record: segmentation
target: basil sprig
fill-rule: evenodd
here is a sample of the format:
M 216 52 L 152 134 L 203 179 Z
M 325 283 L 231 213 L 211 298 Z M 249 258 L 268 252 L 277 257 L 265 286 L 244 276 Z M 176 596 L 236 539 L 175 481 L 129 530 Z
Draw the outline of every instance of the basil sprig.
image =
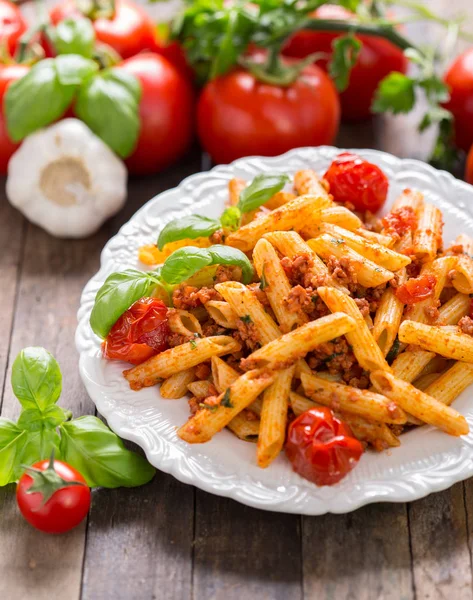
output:
M 199 215 L 191 215 L 170 222 L 162 229 L 157 242 L 158 249 L 162 250 L 165 244 L 183 239 L 195 239 L 201 237 L 209 237 L 221 227 L 221 222 L 218 220 Z
M 187 246 L 177 250 L 167 258 L 162 267 L 161 275 L 166 282 L 172 284 L 180 284 L 203 268 L 212 265 L 229 265 L 241 267 L 242 273 L 242 281 L 247 284 L 251 282 L 253 275 L 253 268 L 250 261 L 244 253 L 237 249 L 229 246 L 219 245 L 214 245 L 208 248 L 199 248 Z
M 86 18 L 69 18 L 57 24 L 55 28 L 50 28 L 49 34 L 52 39 L 57 54 L 75 54 L 83 56 L 87 58 L 92 58 L 94 50 L 95 38 L 95 32 L 90 20 Z
M 262 174 L 255 177 L 250 185 L 242 190 L 237 206 L 243 214 L 255 210 L 267 202 L 272 196 L 280 191 L 291 179 L 286 175 L 268 175 Z
M 53 451 L 57 457 L 65 460 L 83 474 L 89 486 L 117 487 L 122 486 L 130 487 L 145 484 L 154 476 L 155 470 L 139 455 L 125 449 L 122 441 L 98 418 L 89 416 L 71 420 L 71 413 L 56 405 L 62 386 L 62 378 L 59 366 L 53 356 L 43 348 L 24 348 L 15 360 L 12 371 L 12 387 L 23 408 L 17 423 L 0 417 L 0 487 L 16 481 L 24 471 L 24 467 L 49 457 Z

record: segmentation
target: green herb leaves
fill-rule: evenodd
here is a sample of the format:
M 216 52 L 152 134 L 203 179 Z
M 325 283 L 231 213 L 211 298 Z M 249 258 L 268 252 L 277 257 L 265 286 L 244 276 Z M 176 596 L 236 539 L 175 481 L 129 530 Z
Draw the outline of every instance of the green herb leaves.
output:
M 133 75 L 117 68 L 110 68 L 101 72 L 95 77 L 90 79 L 79 91 L 75 108 L 76 115 L 86 123 L 95 134 L 99 137 L 115 152 L 124 159 L 133 152 L 137 141 L 140 129 L 140 122 L 138 114 L 138 109 L 141 96 L 141 85 L 138 79 Z
M 408 112 L 413 108 L 415 101 L 415 83 L 410 77 L 398 72 L 393 72 L 381 81 L 372 104 L 372 110 L 379 113 L 389 111 L 395 114 Z
M 4 106 L 8 132 L 13 141 L 18 142 L 31 133 L 53 122 L 61 117 L 71 103 L 79 85 L 94 74 L 98 69 L 98 65 L 93 61 L 78 55 L 71 54 L 43 60 L 34 65 L 26 75 L 9 86 L 5 96 Z
M 57 54 L 76 54 L 87 58 L 91 58 L 93 54 L 95 41 L 95 34 L 94 29 L 90 20 L 85 18 L 73 19 L 69 18 L 57 24 L 55 28 L 51 28 L 52 40 Z
M 117 487 L 122 486 L 130 487 L 144 484 L 153 477 L 155 470 L 139 455 L 125 449 L 122 441 L 101 421 L 95 417 L 89 416 L 70 421 L 72 415 L 55 404 L 61 392 L 62 378 L 58 364 L 52 355 L 43 348 L 24 348 L 15 360 L 12 373 L 12 387 L 23 408 L 17 423 L 0 417 L 0 486 L 16 481 L 21 475 L 25 467 L 50 456 L 53 450 L 58 458 L 64 459 L 83 474 L 89 486 Z
M 157 246 L 161 251 L 165 244 L 184 239 L 195 239 L 199 237 L 208 237 L 221 227 L 220 221 L 203 216 L 197 215 L 191 215 L 172 221 L 166 225 L 159 235 Z
M 262 174 L 255 177 L 250 185 L 243 189 L 240 195 L 239 202 L 237 206 L 243 214 L 255 210 L 264 204 L 275 194 L 280 191 L 291 179 L 286 175 L 268 175 Z
M 348 87 L 351 69 L 355 66 L 362 47 L 362 43 L 357 38 L 350 34 L 336 38 L 332 43 L 333 51 L 333 55 L 329 67 L 329 73 L 335 84 L 339 92 L 343 91 Z

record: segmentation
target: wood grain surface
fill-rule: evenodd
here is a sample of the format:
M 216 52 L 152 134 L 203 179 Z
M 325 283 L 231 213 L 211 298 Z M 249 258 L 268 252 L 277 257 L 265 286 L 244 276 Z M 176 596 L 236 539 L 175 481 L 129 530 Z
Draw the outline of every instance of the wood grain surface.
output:
M 0 600 L 109 600 L 239 600 L 249 598 L 265 600 L 468 600 L 472 599 L 473 482 L 469 481 L 410 504 L 381 504 L 368 506 L 347 515 L 330 515 L 312 518 L 259 511 L 179 483 L 170 476 L 160 472 L 151 483 L 139 489 L 95 490 L 88 521 L 65 536 L 46 536 L 35 531 L 22 520 L 16 508 L 13 485 L 0 489 Z M 24 345 L 45 345 L 60 361 L 65 383 L 61 404 L 78 415 L 95 413 L 93 405 L 80 381 L 74 344 L 76 313 L 82 288 L 98 267 L 101 248 L 123 223 L 152 196 L 179 183 L 187 175 L 208 168 L 208 160 L 195 149 L 179 166 L 152 178 L 130 180 L 128 206 L 94 237 L 80 241 L 58 241 L 27 222 L 8 204 L 0 181 L 0 404 L 2 416 L 17 417 L 18 407 L 9 383 L 12 360 Z M 337 143 L 346 147 L 372 147 L 404 156 L 426 159 L 432 138 L 414 133 L 417 114 L 394 118 L 383 117 L 368 123 L 342 127 Z M 434 0 L 428 4 L 447 16 L 463 9 L 473 17 L 471 0 Z M 422 42 L 432 38 L 432 28 L 414 26 L 408 33 Z

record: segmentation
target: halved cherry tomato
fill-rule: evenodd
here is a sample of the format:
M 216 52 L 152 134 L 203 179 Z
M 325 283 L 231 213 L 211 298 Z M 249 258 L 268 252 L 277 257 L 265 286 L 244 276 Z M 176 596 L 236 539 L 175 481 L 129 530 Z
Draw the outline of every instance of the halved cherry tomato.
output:
M 118 320 L 112 328 L 102 346 L 103 354 L 105 358 L 121 360 L 134 364 L 139 364 L 168 348 L 167 338 L 170 332 L 167 319 L 167 308 L 161 300 L 154 298 L 142 298 L 133 304 Z
M 153 21 L 141 7 L 134 3 L 127 0 L 115 0 L 114 3 L 110 0 L 111 14 L 110 18 L 101 17 L 94 19 L 92 13 L 91 17 L 97 40 L 110 46 L 123 58 L 129 58 L 143 51 L 152 50 L 155 43 L 155 29 Z M 49 14 L 52 24 L 56 25 L 64 19 L 84 16 L 75 0 L 66 0 L 52 8 Z
M 468 154 L 467 158 L 465 174 L 465 180 L 469 183 L 473 185 L 473 144 Z
M 406 73 L 408 62 L 401 49 L 384 39 L 374 36 L 356 35 L 363 45 L 355 65 L 350 74 L 349 86 L 340 95 L 343 119 L 349 121 L 359 120 L 367 118 L 371 115 L 371 106 L 375 92 L 381 80 L 393 71 Z M 334 40 L 344 34 L 339 32 L 302 30 L 296 33 L 289 41 L 284 50 L 285 55 L 297 58 L 303 58 L 313 53 L 320 52 L 327 54 L 327 58 L 317 62 L 323 69 L 327 71 L 327 64 L 333 52 L 332 44 Z M 331 20 L 349 20 L 354 14 L 340 6 L 327 4 L 318 8 L 314 14 L 315 18 Z
M 423 275 L 417 278 L 412 278 L 397 288 L 395 293 L 398 299 L 405 304 L 412 305 L 430 297 L 433 294 L 435 286 L 437 282 L 437 278 L 432 275 Z
M 349 427 L 334 415 L 330 409 L 325 407 L 318 407 L 306 411 L 293 421 L 289 428 L 285 449 L 294 469 L 298 474 L 320 486 L 335 484 L 348 474 L 356 465 L 364 450 L 363 445 L 353 436 Z
M 66 463 L 58 460 L 48 459 L 36 463 L 23 474 L 18 483 L 16 493 L 18 506 L 24 518 L 38 530 L 48 533 L 63 533 L 77 526 L 87 514 L 90 506 L 91 493 L 83 476 L 76 470 Z
M 0 47 L 5 47 L 8 51 L 11 57 L 14 55 L 19 39 L 27 29 L 27 23 L 18 7 L 8 0 L 0 0 Z
M 379 167 L 363 159 L 357 155 L 348 152 L 337 155 L 324 176 L 330 186 L 330 192 L 336 202 L 352 204 L 356 210 L 376 212 L 383 206 L 387 196 L 389 184 L 387 177 Z
M 28 72 L 29 67 L 21 64 L 19 65 L 12 64 L 10 65 L 0 65 L 0 105 L 2 109 L 0 112 L 0 175 L 6 175 L 10 158 L 20 145 L 19 143 L 14 143 L 10 138 L 8 134 L 4 114 L 5 114 L 3 106 L 4 97 L 10 83 L 24 76 Z
M 387 214 L 382 220 L 383 226 L 387 234 L 393 234 L 401 237 L 405 234 L 415 229 L 417 225 L 417 217 L 413 207 L 405 206 Z
M 468 152 L 473 143 L 473 47 L 458 56 L 450 67 L 445 76 L 444 80 L 450 90 L 450 101 L 444 106 L 453 113 L 455 121 L 455 141 L 457 146 L 467 152 Z
M 199 138 L 204 148 L 217 163 L 228 163 L 240 157 L 252 155 L 275 156 L 300 146 L 315 146 L 332 143 L 337 132 L 339 123 L 339 102 L 333 83 L 319 67 L 312 65 L 304 69 L 294 83 L 286 87 L 259 82 L 250 72 L 237 69 L 210 82 L 204 87 L 198 104 L 197 117 Z

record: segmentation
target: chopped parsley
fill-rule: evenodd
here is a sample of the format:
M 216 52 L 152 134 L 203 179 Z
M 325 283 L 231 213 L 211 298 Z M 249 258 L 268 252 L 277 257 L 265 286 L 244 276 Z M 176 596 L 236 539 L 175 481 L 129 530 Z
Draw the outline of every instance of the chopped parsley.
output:
M 250 315 L 245 315 L 240 318 L 240 319 L 243 323 L 248 324 L 252 323 L 252 319 L 251 319 Z
M 332 237 L 331 242 L 336 245 L 340 245 L 345 243 L 345 240 L 341 239 L 333 238 Z
M 234 406 L 230 398 L 230 388 L 227 388 L 222 399 L 220 403 L 220 405 L 225 407 L 228 408 L 233 408 Z
M 214 412 L 218 409 L 218 405 L 211 405 L 204 403 L 199 403 L 199 407 L 202 409 L 205 409 L 211 411 L 209 412 Z
M 315 295 L 311 296 L 311 300 L 313 304 L 316 304 L 319 297 L 316 293 Z
M 386 361 L 387 361 L 390 366 L 392 363 L 398 355 L 400 351 L 400 343 L 398 337 L 396 337 L 391 348 L 386 357 Z
M 197 347 L 197 341 L 196 339 L 192 339 L 191 341 L 190 339 L 190 345 L 192 350 L 195 350 Z
M 265 274 L 265 265 L 263 265 L 262 274 L 261 276 L 260 287 L 261 290 L 265 290 L 268 286 L 269 285 L 266 279 Z
M 378 267 L 377 266 L 374 270 L 376 271 L 374 272 L 382 272 L 382 269 Z

